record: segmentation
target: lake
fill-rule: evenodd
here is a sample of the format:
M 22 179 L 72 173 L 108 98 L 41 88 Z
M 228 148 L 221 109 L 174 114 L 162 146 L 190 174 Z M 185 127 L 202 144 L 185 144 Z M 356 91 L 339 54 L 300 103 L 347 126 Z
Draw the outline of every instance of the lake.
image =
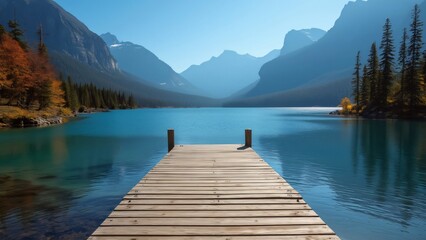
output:
M 244 128 L 253 129 L 253 148 L 304 197 L 307 202 L 342 239 L 424 239 L 426 234 L 426 122 L 395 120 L 367 120 L 329 116 L 330 108 L 198 108 L 194 109 L 150 109 L 128 110 L 91 114 L 63 125 L 44 128 L 0 130 L 0 239 L 83 239 L 91 234 L 116 206 L 122 198 L 167 152 L 167 128 L 175 128 L 176 144 L 219 143 L 244 143 Z

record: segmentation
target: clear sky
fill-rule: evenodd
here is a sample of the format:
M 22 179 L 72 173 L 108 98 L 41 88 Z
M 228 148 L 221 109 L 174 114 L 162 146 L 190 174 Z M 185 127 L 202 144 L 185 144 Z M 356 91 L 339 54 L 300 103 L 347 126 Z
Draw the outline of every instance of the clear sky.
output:
M 180 72 L 193 64 L 198 64 L 220 54 L 225 50 L 233 50 L 243 54 L 248 53 L 255 56 L 262 56 L 274 49 L 278 49 L 282 47 L 285 34 L 290 30 L 316 27 L 326 30 L 331 28 L 344 6 L 350 0 L 54 0 L 66 10 L 74 15 L 84 23 L 93 31 L 98 34 L 109 32 L 113 33 L 122 41 L 130 41 L 145 47 L 171 66 L 175 71 Z

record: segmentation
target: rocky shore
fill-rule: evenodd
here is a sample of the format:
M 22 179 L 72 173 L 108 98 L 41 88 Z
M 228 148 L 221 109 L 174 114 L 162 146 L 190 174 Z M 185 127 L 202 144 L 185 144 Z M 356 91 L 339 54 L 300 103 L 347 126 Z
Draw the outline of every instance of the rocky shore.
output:
M 76 112 L 71 112 L 70 110 L 64 111 L 30 111 L 21 109 L 16 107 L 4 106 L 0 106 L 0 128 L 17 128 L 38 127 L 42 127 L 56 125 L 65 123 L 68 119 L 76 117 L 80 115 L 95 113 L 100 112 L 108 112 L 108 109 L 94 108 L 90 108 L 82 107 Z
M 396 109 L 389 109 L 386 111 L 377 109 L 373 109 L 365 110 L 360 114 L 359 115 L 354 112 L 345 112 L 341 110 L 338 110 L 330 112 L 329 115 L 337 116 L 350 117 L 360 117 L 368 119 L 403 119 L 422 120 L 426 120 L 426 109 L 422 108 L 418 108 L 414 113 L 404 112 L 399 111 Z
M 64 123 L 64 117 L 58 116 L 56 117 L 20 117 L 11 119 L 5 118 L 0 119 L 0 128 L 18 128 L 37 127 L 41 127 L 55 125 Z

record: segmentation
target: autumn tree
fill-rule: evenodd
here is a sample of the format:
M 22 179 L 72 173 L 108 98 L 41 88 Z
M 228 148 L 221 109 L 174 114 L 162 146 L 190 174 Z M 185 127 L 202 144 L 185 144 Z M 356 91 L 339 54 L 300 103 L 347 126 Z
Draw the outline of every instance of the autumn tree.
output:
M 63 93 L 60 87 L 58 89 L 58 81 L 52 66 L 49 61 L 46 46 L 39 47 L 37 51 L 33 51 L 30 49 L 26 49 L 26 44 L 21 39 L 22 33 L 19 29 L 19 25 L 14 21 L 10 21 L 9 25 L 12 29 L 11 33 L 7 34 L 3 33 L 1 36 L 0 47 L 0 91 L 1 97 L 8 100 L 8 105 L 15 105 L 24 108 L 30 108 L 37 107 L 41 110 L 51 106 L 59 107 L 63 107 Z
M 349 98 L 347 97 L 346 97 L 341 100 L 341 102 L 342 112 L 345 114 L 347 114 L 351 112 L 352 108 L 352 104 Z
M 392 33 L 392 29 L 390 19 L 388 18 L 383 28 L 383 35 L 380 47 L 381 51 L 381 55 L 380 66 L 381 72 L 377 88 L 377 99 L 378 97 L 377 104 L 381 107 L 387 107 L 387 101 L 389 94 L 390 87 L 393 82 L 393 71 L 395 55 L 394 54 L 394 47 Z
M 359 50 L 356 57 L 356 61 L 354 69 L 352 84 L 353 90 L 353 94 L 357 108 L 357 113 L 359 113 L 360 101 L 360 91 L 361 82 L 360 75 L 361 68 L 360 57 L 360 53 Z
M 8 105 L 16 104 L 23 107 L 25 104 L 25 99 L 26 93 L 32 82 L 32 72 L 30 66 L 30 61 L 27 53 L 18 42 L 13 39 L 7 34 L 3 34 L 1 38 L 0 47 L 0 89 L 2 97 L 6 97 L 8 100 Z

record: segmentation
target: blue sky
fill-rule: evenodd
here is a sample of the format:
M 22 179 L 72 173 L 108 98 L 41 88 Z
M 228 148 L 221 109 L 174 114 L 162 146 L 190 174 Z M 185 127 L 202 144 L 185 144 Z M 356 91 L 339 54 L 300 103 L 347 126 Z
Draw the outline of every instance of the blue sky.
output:
M 115 34 L 122 41 L 130 41 L 144 46 L 170 65 L 179 73 L 193 64 L 198 64 L 222 53 L 225 49 L 234 50 L 242 54 L 248 53 L 255 56 L 262 56 L 272 50 L 281 48 L 285 34 L 292 29 L 299 29 L 315 27 L 327 30 L 331 28 L 344 6 L 350 0 L 120 0 L 54 0 L 66 10 L 78 18 L 97 34 L 108 32 Z

